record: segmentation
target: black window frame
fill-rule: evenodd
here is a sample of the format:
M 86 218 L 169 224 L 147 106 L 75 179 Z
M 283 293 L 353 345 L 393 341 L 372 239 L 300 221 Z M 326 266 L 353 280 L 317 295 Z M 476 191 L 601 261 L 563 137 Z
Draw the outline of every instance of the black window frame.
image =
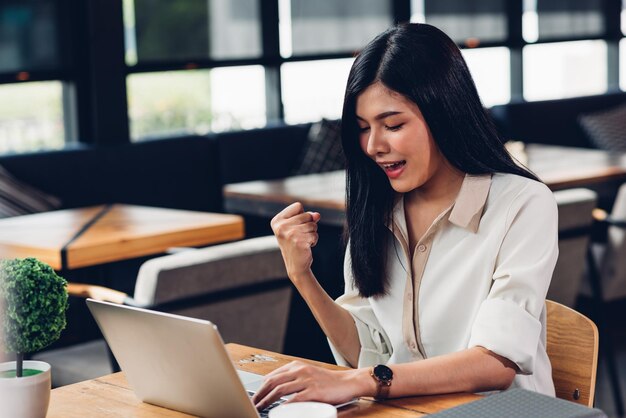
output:
M 125 59 L 123 8 L 122 1 L 98 0 L 60 0 L 59 27 L 63 28 L 60 41 L 63 66 L 60 70 L 27 72 L 27 81 L 61 81 L 63 85 L 64 123 L 67 143 L 75 141 L 96 146 L 131 143 L 126 85 L 128 75 L 152 72 L 223 68 L 237 66 L 259 65 L 265 68 L 266 114 L 268 123 L 284 122 L 281 85 L 281 66 L 286 63 L 352 58 L 355 51 L 337 51 L 333 53 L 281 56 L 279 40 L 279 0 L 259 0 L 262 53 L 260 57 L 221 60 L 208 58 L 191 61 L 178 61 L 143 63 L 127 66 Z M 622 0 L 603 0 L 604 33 L 591 37 L 568 37 L 540 39 L 535 42 L 527 42 L 522 35 L 523 0 L 506 0 L 507 36 L 503 41 L 459 44 L 462 49 L 505 47 L 510 51 L 510 77 L 511 101 L 523 101 L 523 47 L 531 45 L 586 40 L 602 40 L 607 43 L 608 55 L 608 92 L 619 90 L 619 42 L 626 37 L 621 30 Z M 394 23 L 409 22 L 411 15 L 411 0 L 390 0 Z M 0 84 L 20 83 L 24 77 L 23 71 L 0 73 Z

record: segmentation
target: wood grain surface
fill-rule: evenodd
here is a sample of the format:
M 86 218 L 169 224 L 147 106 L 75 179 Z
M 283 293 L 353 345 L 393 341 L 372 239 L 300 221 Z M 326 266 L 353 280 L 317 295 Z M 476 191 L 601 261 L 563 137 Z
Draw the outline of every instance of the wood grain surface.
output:
M 140 402 L 135 396 L 122 372 L 59 388 L 52 390 L 48 418 L 119 417 L 134 417 L 138 418 L 159 417 L 189 417 L 189 415 Z M 477 395 L 465 394 L 453 394 L 451 395 L 408 398 L 379 402 L 366 398 L 361 399 L 354 404 L 340 409 L 338 418 L 368 417 L 374 418 L 402 418 L 417 417 L 481 398 Z M 307 360 L 235 344 L 227 344 L 227 349 L 235 366 L 239 369 L 261 374 L 265 374 L 293 360 L 299 360 L 330 369 L 345 369 L 339 366 Z
M 116 204 L 77 238 L 67 246 L 67 268 L 71 269 L 89 266 L 165 252 L 169 247 L 184 246 L 200 246 L 244 238 L 244 226 L 243 219 L 236 215 L 210 213 Z M 61 257 L 61 249 L 91 220 L 102 211 L 103 206 L 70 209 L 4 219 L 0 220 L 0 258 L 36 257 L 58 270 L 62 268 Z
M 595 388 L 599 343 L 597 327 L 592 321 L 581 314 L 561 304 L 548 300 L 546 304 L 547 312 L 547 352 L 552 364 L 552 375 L 555 386 L 557 397 L 578 403 L 592 408 L 595 395 Z M 579 399 L 575 398 L 574 393 L 578 389 Z

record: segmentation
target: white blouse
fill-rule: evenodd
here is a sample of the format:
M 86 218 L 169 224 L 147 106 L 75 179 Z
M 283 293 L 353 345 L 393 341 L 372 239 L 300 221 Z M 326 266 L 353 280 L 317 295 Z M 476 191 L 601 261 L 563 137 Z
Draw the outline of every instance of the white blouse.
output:
M 365 298 L 359 296 L 353 285 L 349 250 L 344 263 L 345 293 L 336 301 L 353 315 L 357 328 L 361 346 L 358 366 L 363 367 L 381 363 L 403 363 L 459 351 L 476 346 L 481 346 L 514 362 L 520 369 L 511 387 L 519 387 L 554 396 L 551 368 L 546 351 L 546 325 L 545 298 L 558 255 L 557 207 L 552 192 L 543 184 L 511 173 L 475 176 L 467 175 L 454 204 L 440 215 L 416 245 L 413 260 L 409 261 L 408 238 L 403 199 L 399 199 L 393 210 L 393 224 L 388 227 L 394 236 L 388 249 L 389 292 L 386 296 Z M 331 348 L 339 365 L 348 365 L 332 344 Z

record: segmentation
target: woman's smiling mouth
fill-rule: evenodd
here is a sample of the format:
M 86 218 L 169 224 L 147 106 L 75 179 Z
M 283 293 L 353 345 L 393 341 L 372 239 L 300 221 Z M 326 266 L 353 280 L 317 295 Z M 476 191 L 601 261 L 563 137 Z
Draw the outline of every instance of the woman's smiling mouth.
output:
M 382 162 L 378 163 L 383 169 L 389 178 L 393 179 L 399 177 L 403 170 L 406 164 L 406 160 L 399 160 L 401 161 L 387 162 Z

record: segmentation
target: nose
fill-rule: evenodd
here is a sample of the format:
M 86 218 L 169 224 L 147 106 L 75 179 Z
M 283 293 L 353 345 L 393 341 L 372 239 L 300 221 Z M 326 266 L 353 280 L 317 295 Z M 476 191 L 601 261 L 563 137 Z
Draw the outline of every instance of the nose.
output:
M 366 145 L 365 150 L 368 155 L 373 156 L 379 155 L 388 152 L 388 145 L 382 133 L 374 129 L 370 129 L 369 134 L 366 139 Z

